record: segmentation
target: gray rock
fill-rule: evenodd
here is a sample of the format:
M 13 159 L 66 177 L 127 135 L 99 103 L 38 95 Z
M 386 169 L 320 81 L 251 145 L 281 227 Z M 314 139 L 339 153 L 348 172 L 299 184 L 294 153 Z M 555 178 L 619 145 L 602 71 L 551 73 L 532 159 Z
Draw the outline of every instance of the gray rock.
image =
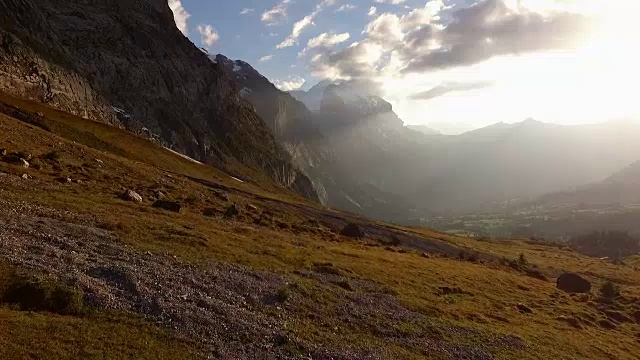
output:
M 142 196 L 140 195 L 136 192 L 132 190 L 126 190 L 121 196 L 122 199 L 127 201 L 136 202 L 142 202 L 143 200 Z
M 566 292 L 573 293 L 589 293 L 591 290 L 591 283 L 587 280 L 581 276 L 575 273 L 564 273 L 558 277 L 556 284 L 558 289 Z
M 366 236 L 365 232 L 357 225 L 355 224 L 348 224 L 341 232 L 340 234 L 347 237 L 356 238 L 361 238 Z

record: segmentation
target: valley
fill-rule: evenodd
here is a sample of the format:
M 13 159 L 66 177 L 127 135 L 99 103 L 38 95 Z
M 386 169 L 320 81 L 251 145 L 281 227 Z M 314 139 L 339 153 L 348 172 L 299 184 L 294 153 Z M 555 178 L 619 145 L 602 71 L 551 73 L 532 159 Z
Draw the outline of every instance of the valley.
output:
M 266 77 L 260 70 L 282 66 L 269 53 L 249 62 L 211 52 L 221 35 L 210 25 L 186 26 L 190 17 L 180 1 L 152 0 L 123 1 L 0 0 L 0 359 L 84 359 L 357 360 L 638 359 L 640 351 L 640 122 L 623 120 L 577 125 L 562 125 L 529 119 L 512 123 L 500 122 L 458 135 L 447 135 L 399 117 L 408 110 L 375 77 L 391 70 L 367 63 L 370 56 L 407 63 L 395 77 L 413 77 L 412 69 L 459 56 L 474 60 L 477 52 L 505 51 L 519 39 L 501 39 L 512 22 L 543 36 L 547 26 L 581 25 L 578 14 L 548 21 L 540 13 L 512 9 L 500 0 L 483 0 L 461 8 L 432 1 L 399 17 L 387 11 L 403 2 L 378 1 L 364 15 L 372 21 L 360 35 L 372 36 L 335 51 L 351 34 L 323 34 L 304 42 L 297 37 L 326 11 L 337 17 L 359 8 L 335 1 L 319 1 L 276 49 L 300 47 L 294 57 L 301 63 L 307 55 L 314 84 Z M 290 7 L 303 2 L 282 1 L 258 15 L 255 8 L 228 9 L 230 2 L 219 2 L 202 13 L 253 17 L 268 29 L 276 29 Z M 492 80 L 472 83 L 445 82 L 404 97 L 423 102 L 449 94 L 491 88 Z M 432 53 L 438 41 L 453 42 L 476 32 L 488 37 Z M 257 48 L 280 34 L 255 32 L 246 48 Z M 429 55 L 427 63 L 398 48 L 400 39 Z M 389 28 L 378 20 L 397 24 L 396 38 L 372 35 Z M 319 75 L 327 58 L 338 66 L 330 77 Z M 351 68 L 363 76 L 338 76 Z M 286 65 L 287 74 L 299 71 L 293 63 Z M 245 44 L 237 37 L 226 45 Z M 445 121 L 425 118 L 423 124 Z M 445 26 L 430 22 L 452 20 Z

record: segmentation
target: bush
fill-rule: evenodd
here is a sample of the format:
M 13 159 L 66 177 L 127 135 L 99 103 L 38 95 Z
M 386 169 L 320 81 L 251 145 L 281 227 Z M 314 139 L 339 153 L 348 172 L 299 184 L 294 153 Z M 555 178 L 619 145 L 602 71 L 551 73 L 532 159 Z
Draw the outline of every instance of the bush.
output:
M 523 265 L 527 265 L 528 263 L 527 259 L 526 259 L 524 254 L 522 252 L 519 256 L 518 261 L 519 264 Z
M 29 279 L 21 276 L 16 276 L 0 295 L 0 300 L 5 303 L 16 306 L 22 311 L 46 311 L 62 315 L 79 315 L 83 313 L 84 309 L 83 294 L 78 290 L 62 285 L 33 279 Z
M 600 292 L 603 297 L 607 299 L 614 299 L 619 297 L 620 295 L 620 289 L 617 285 L 610 281 L 605 282 L 600 289 Z
M 291 297 L 291 293 L 288 287 L 285 286 L 278 291 L 276 295 L 276 298 L 279 303 L 284 303 L 288 301 Z
M 57 151 L 51 151 L 43 156 L 44 159 L 52 161 L 59 161 L 61 157 L 61 154 Z

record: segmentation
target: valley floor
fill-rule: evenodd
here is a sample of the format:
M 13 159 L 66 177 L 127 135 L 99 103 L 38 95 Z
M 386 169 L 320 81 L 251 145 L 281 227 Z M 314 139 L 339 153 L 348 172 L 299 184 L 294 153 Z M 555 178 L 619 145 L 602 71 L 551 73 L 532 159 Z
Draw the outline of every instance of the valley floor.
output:
M 517 240 L 468 239 L 417 228 L 399 227 L 325 209 L 259 182 L 237 182 L 224 173 L 189 160 L 118 129 L 84 120 L 24 100 L 1 96 L 5 115 L 0 114 L 0 148 L 8 151 L 0 163 L 0 269 L 0 291 L 6 291 L 15 274 L 53 283 L 81 292 L 84 311 L 71 314 L 46 311 L 27 311 L 3 296 L 0 308 L 0 358 L 136 358 L 308 359 L 637 359 L 640 355 L 640 276 L 637 268 L 584 257 L 568 249 Z M 556 289 L 555 278 L 564 271 L 578 271 L 593 283 L 592 294 L 567 294 Z M 601 299 L 597 289 L 607 280 L 621 285 L 622 297 L 608 302 Z M 340 235 L 344 226 L 355 223 L 367 234 L 362 239 Z M 153 207 L 154 202 L 163 199 L 181 204 L 179 213 Z M 128 188 L 140 194 L 143 201 L 125 201 L 120 197 Z M 29 161 L 29 167 L 9 163 L 10 153 Z

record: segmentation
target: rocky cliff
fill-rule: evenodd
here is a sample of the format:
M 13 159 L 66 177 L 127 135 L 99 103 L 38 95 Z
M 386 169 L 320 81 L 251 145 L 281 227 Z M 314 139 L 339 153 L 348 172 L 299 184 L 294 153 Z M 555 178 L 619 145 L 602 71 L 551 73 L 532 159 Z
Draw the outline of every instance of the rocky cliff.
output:
M 136 132 L 146 131 L 155 134 L 173 149 L 238 175 L 265 173 L 279 184 L 289 187 L 311 199 L 317 199 L 310 181 L 293 166 L 288 155 L 279 145 L 251 104 L 241 96 L 238 88 L 219 65 L 215 64 L 176 28 L 171 10 L 165 0 L 148 0 L 126 1 L 0 0 L 0 86 L 0 90 L 41 101 L 58 108 L 89 118 L 114 124 Z

